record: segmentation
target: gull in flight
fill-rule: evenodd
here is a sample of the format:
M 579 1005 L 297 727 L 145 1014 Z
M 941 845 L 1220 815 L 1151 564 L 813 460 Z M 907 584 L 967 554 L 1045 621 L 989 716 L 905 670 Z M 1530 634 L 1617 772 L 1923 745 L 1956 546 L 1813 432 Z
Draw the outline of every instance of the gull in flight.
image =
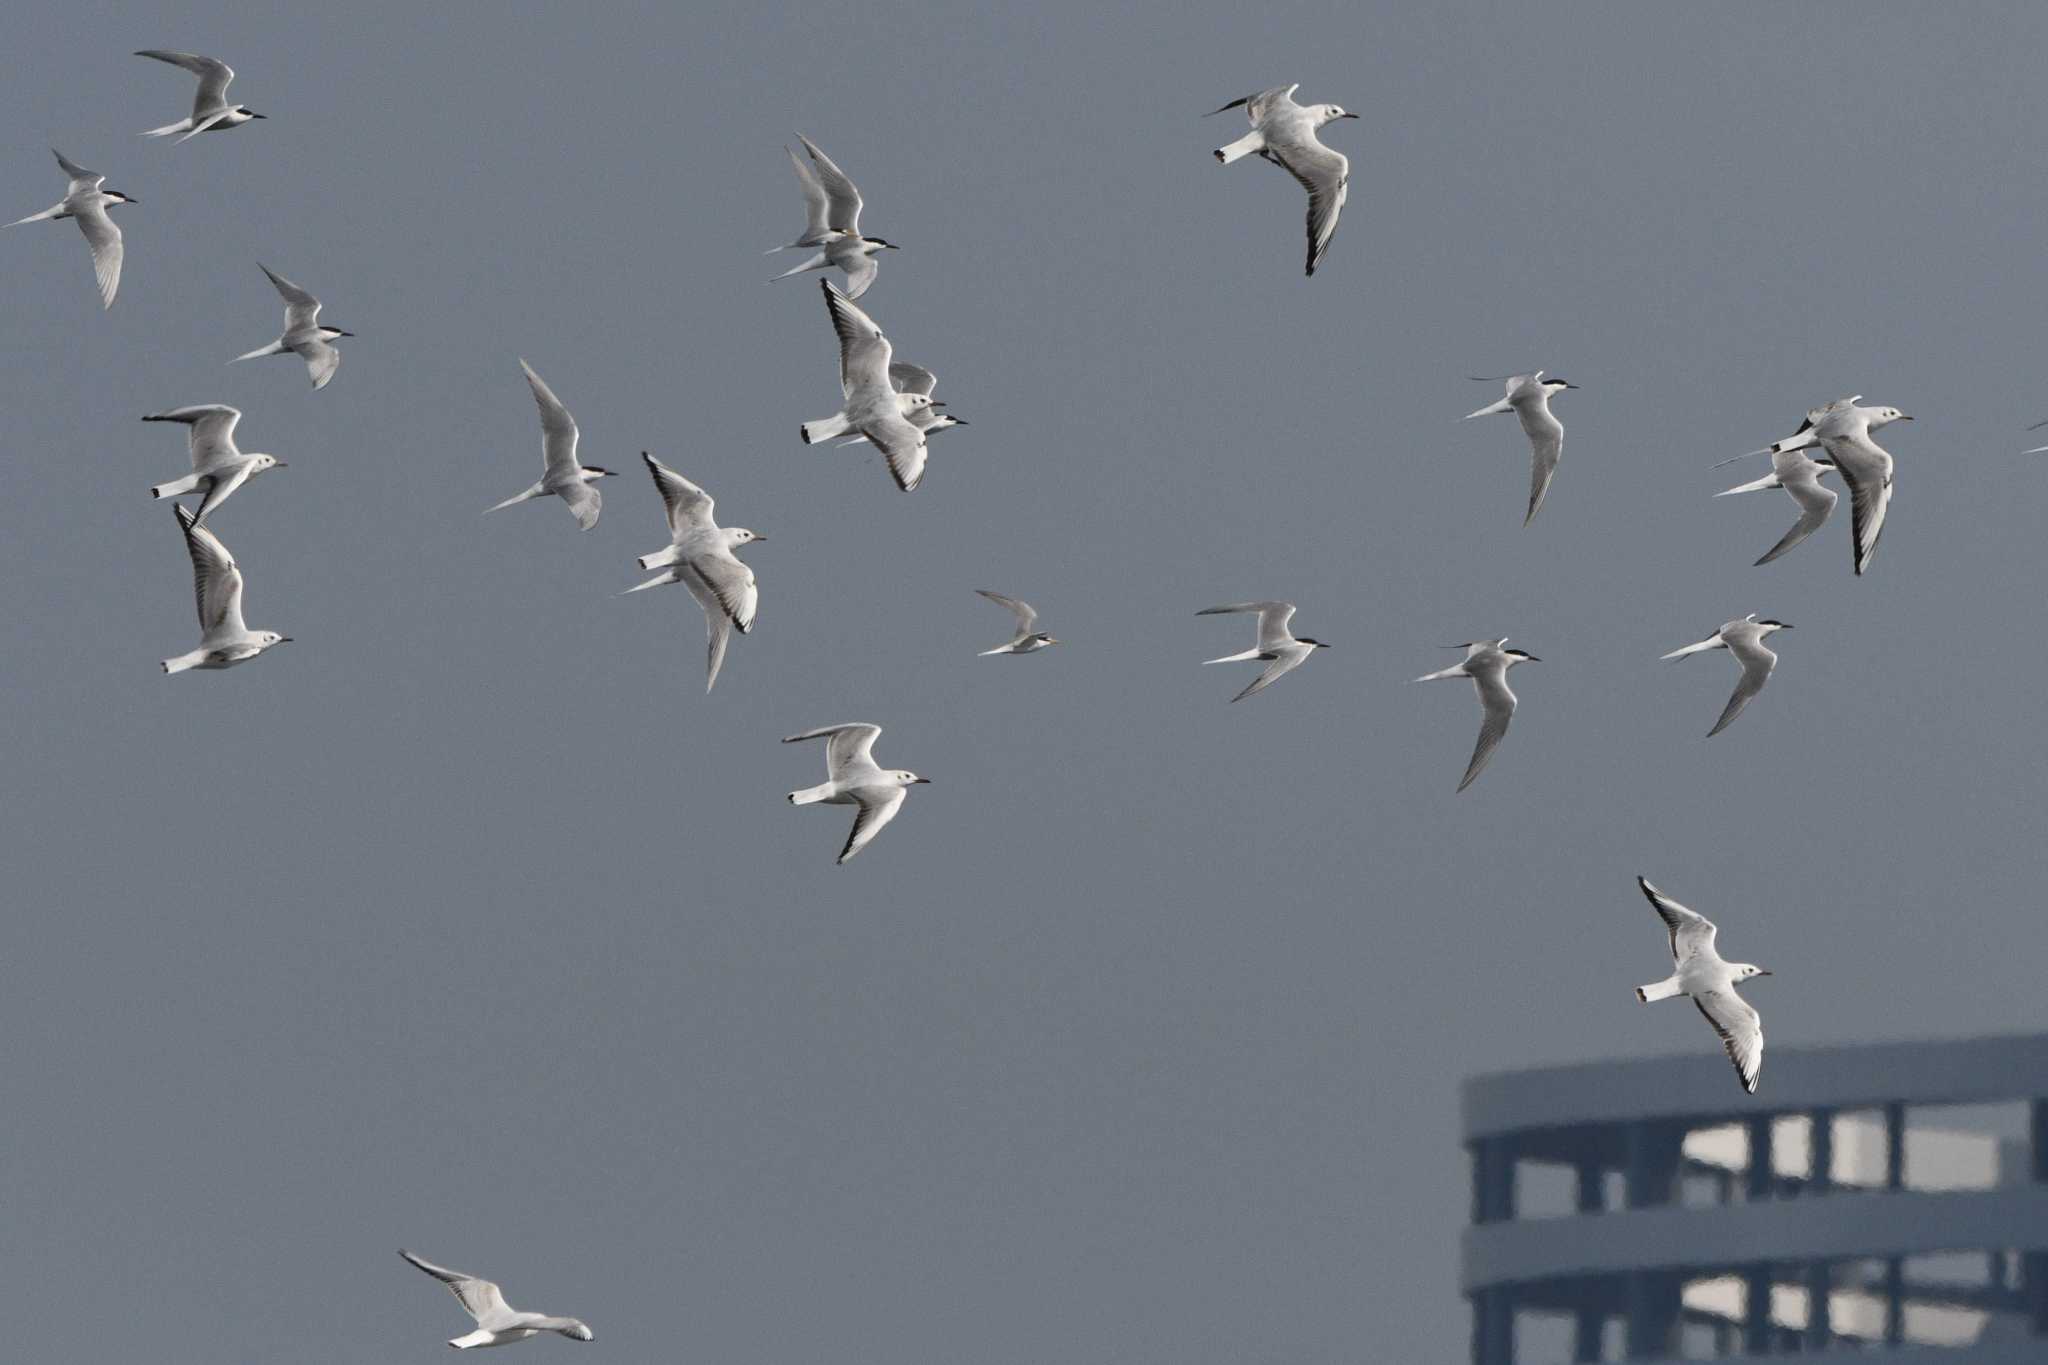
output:
M 1330 647 L 1323 642 L 1307 637 L 1294 638 L 1288 626 L 1296 610 L 1294 603 L 1282 601 L 1259 601 L 1218 606 L 1201 610 L 1196 615 L 1258 613 L 1258 643 L 1254 648 L 1240 653 L 1204 661 L 1204 665 L 1246 661 L 1262 661 L 1267 665 L 1253 681 L 1230 700 L 1234 703 L 1261 691 L 1283 675 L 1299 666 L 1318 649 Z
M 615 471 L 579 464 L 576 454 L 579 433 L 572 416 L 523 357 L 520 362 L 540 410 L 545 465 L 543 478 L 523 492 L 485 509 L 485 514 L 543 496 L 558 496 L 566 503 L 582 530 L 589 530 L 597 523 L 601 510 L 601 494 L 594 484 L 597 479 L 614 475 Z
M 1505 378 L 1506 392 L 1502 399 L 1466 415 L 1462 420 L 1514 412 L 1532 448 L 1530 495 L 1524 523 L 1526 527 L 1543 505 L 1561 457 L 1563 426 L 1548 408 L 1551 395 L 1579 387 L 1555 378 L 1545 379 L 1543 370 Z M 1498 382 L 1489 378 L 1477 382 Z
M 232 436 L 243 413 L 228 405 L 204 404 L 181 407 L 141 418 L 146 422 L 170 422 L 186 424 L 193 472 L 187 476 L 151 487 L 152 499 L 174 498 L 197 492 L 203 495 L 193 525 L 202 527 L 211 513 L 249 479 L 274 468 L 288 467 L 271 454 L 239 452 Z
M 1801 508 L 1800 518 L 1771 549 L 1754 562 L 1756 567 L 1767 564 L 1801 543 L 1824 524 L 1839 500 L 1839 495 L 1818 481 L 1837 471 L 1832 459 L 1809 457 L 1802 448 L 1772 451 L 1773 472 L 1757 480 L 1731 488 L 1715 495 L 1721 497 L 1747 492 L 1783 488 Z
M 189 53 L 161 50 L 142 50 L 133 54 L 179 66 L 199 78 L 192 115 L 175 123 L 147 131 L 143 136 L 160 137 L 178 134 L 177 142 L 182 143 L 201 132 L 225 130 L 267 116 L 226 100 L 226 89 L 236 73 L 227 64 L 216 59 Z
M 707 492 L 643 451 L 643 459 L 663 500 L 673 541 L 669 548 L 638 558 L 641 569 L 663 568 L 665 572 L 625 591 L 629 593 L 672 583 L 684 583 L 705 613 L 708 635 L 707 695 L 715 684 L 734 627 L 746 634 L 755 617 L 759 596 L 753 571 L 733 553 L 741 546 L 767 538 L 744 528 L 719 528 L 714 519 L 715 501 Z
M 1750 455 L 1769 453 L 1775 458 L 1781 452 L 1821 446 L 1849 488 L 1852 504 L 1852 559 L 1855 575 L 1863 575 L 1871 561 L 1883 528 L 1892 494 L 1894 458 L 1871 438 L 1871 432 L 1894 422 L 1914 420 L 1894 407 L 1862 407 L 1859 395 L 1835 401 L 1809 411 L 1806 420 L 1794 434 Z
M 1721 648 L 1727 649 L 1742 666 L 1742 674 L 1720 717 L 1707 737 L 1717 735 L 1734 721 L 1763 687 L 1771 675 L 1779 657 L 1762 642 L 1770 634 L 1793 627 L 1775 620 L 1759 620 L 1754 612 L 1744 618 L 1726 622 L 1709 638 L 1660 656 L 1664 660 L 1675 660 L 1694 654 Z
M 103 308 L 110 308 L 118 289 L 124 253 L 122 232 L 106 211 L 114 204 L 139 202 L 118 191 L 104 190 L 105 176 L 80 167 L 53 149 L 53 155 L 69 180 L 64 198 L 52 207 L 5 225 L 12 226 L 47 220 L 75 219 L 89 245 Z
M 1724 962 L 1715 948 L 1716 924 L 1663 894 L 1645 879 L 1638 877 L 1638 885 L 1667 926 L 1674 965 L 1673 975 L 1659 982 L 1635 988 L 1638 1000 L 1646 1003 L 1688 995 L 1719 1036 L 1746 1092 L 1754 1094 L 1758 1088 L 1763 1052 L 1761 1021 L 1757 1011 L 1736 993 L 1736 983 L 1772 973 L 1753 964 Z
M 836 861 L 843 865 L 864 848 L 897 814 L 906 799 L 908 786 L 929 783 L 928 779 L 906 770 L 884 770 L 875 763 L 870 750 L 881 729 L 870 723 L 846 723 L 809 730 L 786 738 L 784 744 L 822 737 L 828 738 L 827 756 L 828 780 L 822 785 L 790 792 L 787 798 L 792 805 L 819 803 L 856 805 L 858 809 L 849 837 Z
M 996 648 L 979 652 L 978 658 L 1004 654 L 1027 654 L 1061 642 L 1054 636 L 1034 629 L 1038 613 L 1029 603 L 987 590 L 976 589 L 977 594 L 1010 611 L 1016 616 L 1018 623 L 1016 634 L 1012 640 Z
M 1471 642 L 1461 646 L 1446 647 L 1467 649 L 1466 658 L 1456 665 L 1418 678 L 1418 682 L 1464 677 L 1473 679 L 1482 708 L 1482 724 L 1477 743 L 1457 791 L 1461 793 L 1476 780 L 1493 756 L 1505 734 L 1518 701 L 1507 682 L 1507 671 L 1519 663 L 1542 661 L 1521 651 L 1505 649 L 1506 636 L 1496 640 Z
M 580 1319 L 549 1316 L 510 1308 L 496 1283 L 439 1266 L 402 1248 L 398 1253 L 410 1263 L 446 1285 L 478 1325 L 477 1330 L 450 1340 L 447 1345 L 459 1349 L 502 1345 L 524 1340 L 543 1332 L 554 1332 L 582 1343 L 594 1340 L 593 1331 Z
M 314 390 L 322 388 L 330 381 L 341 362 L 341 353 L 329 343 L 336 338 L 354 336 L 352 332 L 317 323 L 322 304 L 312 294 L 259 263 L 260 267 L 285 301 L 285 325 L 281 337 L 265 346 L 239 356 L 229 363 L 296 352 L 304 361 Z
M 910 415 L 933 406 L 929 390 L 899 389 L 893 371 L 893 347 L 874 321 L 828 281 L 820 282 L 840 346 L 840 369 L 844 407 L 833 418 L 804 423 L 800 429 L 806 444 L 855 431 L 880 449 L 898 486 L 905 492 L 915 490 L 923 476 L 927 455 L 925 430 Z
M 774 279 L 781 279 L 812 270 L 835 268 L 847 274 L 847 298 L 859 299 L 873 283 L 880 267 L 875 255 L 881 250 L 899 248 L 884 239 L 860 235 L 858 222 L 863 202 L 858 190 L 842 170 L 807 138 L 797 134 L 815 166 L 815 171 L 789 151 L 805 202 L 807 230 L 794 243 L 769 249 L 767 254 L 794 249 L 816 249 L 812 256 Z
M 925 367 L 907 362 L 892 360 L 888 368 L 890 382 L 898 393 L 930 398 L 938 382 L 935 373 Z M 952 427 L 971 424 L 940 410 L 946 405 L 934 398 L 929 405 L 912 408 L 904 414 L 912 424 L 929 436 Z M 842 435 L 848 430 L 843 413 L 823 423 L 808 423 L 803 426 L 806 443 L 812 443 L 814 439 L 829 439 L 829 435 Z M 855 434 L 839 443 L 842 447 L 869 442 L 866 435 Z M 829 428 L 828 437 L 813 437 L 812 427 Z
M 203 634 L 199 648 L 161 662 L 166 675 L 193 669 L 225 669 L 254 658 L 274 646 L 291 640 L 274 631 L 249 631 L 244 621 L 242 609 L 244 579 L 233 557 L 211 530 L 198 525 L 195 515 L 181 504 L 173 507 L 192 561 L 199 621 Z
M 1213 152 L 1217 160 L 1225 166 L 1247 155 L 1257 154 L 1294 176 L 1308 194 L 1306 275 L 1313 276 L 1329 246 L 1348 195 L 1349 159 L 1319 142 L 1316 131 L 1334 121 L 1361 117 L 1333 104 L 1299 105 L 1293 98 L 1298 82 L 1232 101 L 1206 116 L 1244 107 L 1253 131 Z

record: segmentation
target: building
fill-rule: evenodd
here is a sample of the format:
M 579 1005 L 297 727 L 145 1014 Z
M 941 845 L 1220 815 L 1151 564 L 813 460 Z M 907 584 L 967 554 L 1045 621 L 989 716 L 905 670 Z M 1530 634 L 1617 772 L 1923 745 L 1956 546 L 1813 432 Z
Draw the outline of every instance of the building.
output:
M 1553 1365 L 1568 1361 L 1658 1361 L 1836 1351 L 1874 1365 L 2041 1365 L 2048 1360 L 2048 1034 L 1769 1052 L 1761 1094 L 1747 1097 L 1718 1050 L 1693 1056 L 1544 1068 L 1471 1078 L 1462 1089 L 1463 1140 L 1471 1158 L 1474 1206 L 1462 1243 L 1462 1287 L 1471 1304 L 1473 1365 Z

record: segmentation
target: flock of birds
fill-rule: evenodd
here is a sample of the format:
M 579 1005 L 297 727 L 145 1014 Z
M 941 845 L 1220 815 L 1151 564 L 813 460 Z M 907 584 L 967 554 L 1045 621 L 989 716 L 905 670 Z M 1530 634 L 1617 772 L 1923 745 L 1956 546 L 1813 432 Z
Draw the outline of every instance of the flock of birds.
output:
M 913 492 L 925 475 L 929 437 L 967 422 L 946 412 L 932 370 L 896 358 L 890 339 L 858 302 L 878 280 L 880 254 L 895 245 L 859 230 L 863 199 L 853 181 L 809 138 L 798 135 L 805 156 L 790 152 L 805 211 L 804 232 L 780 250 L 810 253 L 777 280 L 822 269 L 842 273 L 846 287 L 822 279 L 821 293 L 838 342 L 842 407 L 830 417 L 801 424 L 803 442 L 871 443 L 900 489 Z M 192 472 L 153 486 L 154 499 L 199 498 L 174 510 L 192 565 L 201 636 L 198 647 L 162 662 L 165 673 L 233 668 L 291 639 L 245 625 L 243 573 L 207 522 L 236 491 L 284 461 L 236 447 L 240 411 L 218 403 L 171 408 L 142 419 L 186 426 Z M 1778 560 L 1821 529 L 1839 497 L 1823 480 L 1837 475 L 1851 496 L 1852 572 L 1864 575 L 1878 546 L 1892 493 L 1894 462 L 1872 433 L 1909 417 L 1892 407 L 1862 407 L 1860 394 L 1814 407 L 1793 434 L 1748 455 L 1771 457 L 1771 473 L 1716 496 L 1783 488 L 1798 507 L 1798 520 L 1756 563 Z M 711 493 L 645 452 L 641 455 L 665 510 L 670 544 L 637 560 L 655 575 L 624 592 L 682 583 L 703 609 L 708 633 L 706 692 L 716 685 L 733 632 L 749 632 L 760 600 L 755 575 L 736 552 L 767 537 L 749 529 L 719 526 Z M 1318 130 L 1354 115 L 1333 104 L 1299 105 L 1289 84 L 1230 102 L 1214 113 L 1243 108 L 1252 130 L 1213 152 L 1224 165 L 1255 154 L 1291 174 L 1308 194 L 1306 274 L 1313 275 L 1330 247 L 1348 191 L 1348 159 L 1319 142 Z M 1642 1002 L 1689 996 L 1720 1038 L 1746 1092 L 1758 1086 L 1763 1046 L 1760 1016 L 1735 991 L 1738 983 L 1769 972 L 1718 956 L 1715 925 L 1639 878 L 1640 889 L 1668 927 L 1673 973 L 1635 992 Z M 825 740 L 826 782 L 787 794 L 791 805 L 822 803 L 857 807 L 839 862 L 855 857 L 899 814 L 910 788 L 929 781 L 912 771 L 880 767 L 872 752 L 881 727 L 857 721 L 808 729 L 784 741 Z M 598 482 L 616 472 L 579 462 L 576 420 L 538 373 L 520 360 L 540 415 L 543 468 L 540 480 L 485 512 L 547 497 L 559 498 L 584 530 L 596 525 L 603 507 Z M 1539 371 L 1505 377 L 1502 397 L 1462 418 L 1514 414 L 1530 445 L 1530 480 L 1524 525 L 1542 509 L 1559 467 L 1565 431 L 1550 402 L 1577 386 Z M 1498 638 L 1465 643 L 1463 660 L 1416 680 L 1471 679 L 1483 713 L 1479 737 L 1456 790 L 1469 788 L 1496 755 L 1518 705 L 1506 675 L 1517 665 L 1540 660 Z M 17 223 L 73 219 L 87 239 L 102 307 L 112 306 L 122 277 L 123 238 L 108 209 L 138 202 L 57 152 L 68 185 L 60 203 Z M 448 1343 L 457 1348 L 498 1345 L 549 1332 L 588 1342 L 592 1331 L 578 1319 L 515 1311 L 495 1284 L 401 1252 L 411 1264 L 447 1284 L 478 1326 Z M 321 300 L 267 267 L 260 266 L 286 305 L 283 333 L 235 360 L 296 354 L 317 391 L 333 381 L 342 357 L 332 343 L 352 333 L 320 322 Z M 1206 663 L 1258 662 L 1264 667 L 1231 701 L 1261 693 L 1328 645 L 1290 632 L 1294 603 L 1268 600 L 1206 607 L 1198 615 L 1256 614 L 1256 644 Z M 1727 729 L 1762 691 L 1778 660 L 1765 641 L 1790 625 L 1750 614 L 1662 657 L 1673 660 L 1725 648 L 1742 672 L 1709 737 Z M 183 141 L 266 117 L 226 97 L 235 72 L 216 58 L 147 49 L 137 55 L 183 67 L 199 79 L 191 115 L 145 134 Z M 1014 635 L 982 656 L 1032 654 L 1058 643 L 1025 600 L 977 590 L 1016 619 Z

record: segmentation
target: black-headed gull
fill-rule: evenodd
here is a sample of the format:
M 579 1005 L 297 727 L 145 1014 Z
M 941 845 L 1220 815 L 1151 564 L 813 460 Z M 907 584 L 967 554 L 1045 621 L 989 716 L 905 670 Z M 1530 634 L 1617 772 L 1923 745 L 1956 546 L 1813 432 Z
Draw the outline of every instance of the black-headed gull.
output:
M 496 1346 L 521 1341 L 544 1332 L 553 1332 L 582 1343 L 594 1340 L 594 1332 L 580 1319 L 551 1316 L 511 1309 L 496 1283 L 439 1266 L 401 1248 L 399 1254 L 410 1263 L 446 1285 L 479 1326 L 476 1331 L 449 1340 L 448 1345 L 457 1349 Z
M 642 569 L 665 568 L 665 572 L 625 591 L 629 593 L 672 583 L 685 584 L 702 609 L 707 621 L 708 653 L 706 692 L 710 693 L 720 671 L 733 628 L 745 634 L 751 627 L 759 601 L 754 572 L 733 553 L 744 545 L 768 539 L 746 528 L 719 528 L 714 519 L 715 501 L 707 492 L 643 451 L 643 459 L 663 500 L 672 537 L 671 546 L 638 559 Z
M 1752 964 L 1724 962 L 1715 948 L 1716 924 L 1663 894 L 1645 879 L 1638 877 L 1639 887 L 1667 926 L 1674 967 L 1672 975 L 1662 981 L 1636 988 L 1637 999 L 1645 1003 L 1689 995 L 1720 1038 L 1746 1092 L 1754 1094 L 1759 1082 L 1764 1042 L 1759 1014 L 1734 990 L 1738 982 L 1773 973 Z
M 273 631 L 252 631 L 245 625 L 242 609 L 244 581 L 233 556 L 211 530 L 197 525 L 193 513 L 181 504 L 173 507 L 193 565 L 195 593 L 202 638 L 199 649 L 162 661 L 166 675 L 194 669 L 222 670 L 250 660 L 290 638 Z
M 193 471 L 190 475 L 151 487 L 152 499 L 174 498 L 197 492 L 203 495 L 193 521 L 202 527 L 211 513 L 248 480 L 271 469 L 287 467 L 286 463 L 267 453 L 239 451 L 232 436 L 243 413 L 229 405 L 203 404 L 180 407 L 141 418 L 144 422 L 175 422 L 188 426 L 188 444 Z
M 862 850 L 898 814 L 910 785 L 927 784 L 930 780 L 908 770 L 884 770 L 874 762 L 871 751 L 881 727 L 870 723 L 846 723 L 813 729 L 785 738 L 784 744 L 822 737 L 827 738 L 828 781 L 817 786 L 790 792 L 787 798 L 791 804 L 853 804 L 859 808 L 846 843 L 836 861 L 842 865 Z
M 1335 121 L 1360 117 L 1334 104 L 1299 105 L 1293 98 L 1297 83 L 1235 100 L 1210 113 L 1215 114 L 1243 107 L 1253 127 L 1245 136 L 1214 151 L 1215 158 L 1225 166 L 1247 155 L 1257 154 L 1291 174 L 1308 194 L 1306 274 L 1312 277 L 1326 253 L 1348 195 L 1349 159 L 1319 142 L 1316 130 Z

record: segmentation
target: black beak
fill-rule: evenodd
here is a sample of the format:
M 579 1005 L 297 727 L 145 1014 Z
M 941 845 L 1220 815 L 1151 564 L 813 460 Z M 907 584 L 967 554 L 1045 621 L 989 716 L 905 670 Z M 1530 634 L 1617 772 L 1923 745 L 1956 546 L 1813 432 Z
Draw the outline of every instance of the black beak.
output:
M 132 204 L 139 204 L 143 202 L 128 195 L 124 192 L 115 192 L 119 193 L 123 201 Z
M 922 777 L 914 779 L 913 785 L 922 784 L 926 784 L 927 785 L 931 783 L 931 779 Z
M 281 637 L 279 643 L 288 643 L 293 642 L 293 637 Z
M 337 329 L 341 337 L 353 337 L 356 335 L 351 331 L 341 329 Z
M 1340 119 L 1359 119 L 1363 117 L 1360 114 L 1348 112 L 1339 116 Z
M 253 119 L 266 119 L 267 115 L 253 111 L 249 111 L 249 117 Z
M 970 424 L 967 419 L 960 419 L 956 417 L 951 419 L 954 425 L 966 425 Z
M 754 543 L 764 543 L 769 538 L 760 533 L 755 533 L 753 539 Z
M 1775 974 L 1772 971 L 1763 969 L 1759 969 L 1758 976 L 1770 976 Z
M 1524 656 L 1524 661 L 1533 662 L 1541 662 L 1542 660 L 1534 656 Z

